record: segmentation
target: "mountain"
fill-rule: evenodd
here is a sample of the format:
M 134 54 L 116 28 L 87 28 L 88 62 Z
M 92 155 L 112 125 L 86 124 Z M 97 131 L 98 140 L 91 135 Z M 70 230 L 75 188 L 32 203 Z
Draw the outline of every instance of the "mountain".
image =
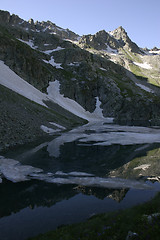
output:
M 15 15 L 5 11 L 0 11 L 0 116 L 0 146 L 2 148 L 35 140 L 39 137 L 45 136 L 49 133 L 59 134 L 61 132 L 86 123 L 88 121 L 111 120 L 118 123 L 141 125 L 160 125 L 160 91 L 159 87 L 160 83 L 160 49 L 156 48 L 151 50 L 147 49 L 142 49 L 130 39 L 123 27 L 120 27 L 113 31 L 109 32 L 102 30 L 93 35 L 88 35 L 80 36 L 68 29 L 64 29 L 49 21 L 45 22 L 34 22 L 32 18 L 27 22 Z
M 124 29 L 120 26 L 120 27 L 113 31 L 108 33 L 104 30 L 98 32 L 94 35 L 90 35 L 84 36 L 79 40 L 79 43 L 86 47 L 86 46 L 91 47 L 92 47 L 97 50 L 106 51 L 112 53 L 118 53 L 118 49 L 125 48 L 123 49 L 129 50 L 133 52 L 140 52 L 140 50 L 138 46 L 130 40 L 130 39 Z
M 106 189 L 100 188 L 79 186 L 75 187 L 68 185 L 54 185 L 50 183 L 46 183 L 42 181 L 35 181 L 34 185 L 32 181 L 23 182 L 17 184 L 4 180 L 9 185 L 6 188 L 6 184 L 2 185 L 1 187 L 4 193 L 4 198 L 0 200 L 0 217 L 8 216 L 12 214 L 12 212 L 16 213 L 25 208 L 27 208 L 29 203 L 30 208 L 34 209 L 36 205 L 36 207 L 50 207 L 64 200 L 69 199 L 77 195 L 77 193 L 81 192 L 86 195 L 93 195 L 102 200 L 107 197 L 112 199 L 118 202 L 122 201 L 129 189 Z M 14 196 L 11 198 L 8 196 Z

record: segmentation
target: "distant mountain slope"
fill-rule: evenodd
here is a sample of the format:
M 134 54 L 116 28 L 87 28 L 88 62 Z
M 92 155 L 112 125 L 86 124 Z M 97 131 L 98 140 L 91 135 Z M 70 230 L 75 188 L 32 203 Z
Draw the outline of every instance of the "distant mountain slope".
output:
M 160 86 L 160 49 L 156 48 L 151 50 L 147 49 L 141 49 L 133 42 L 131 40 L 124 29 L 120 25 L 120 27 L 108 33 L 104 30 L 99 32 L 94 35 L 90 35 L 82 36 L 77 44 L 77 45 L 86 50 L 92 53 L 97 54 L 104 57 L 109 59 L 114 62 L 124 67 L 130 71 L 134 74 L 145 84 L 149 83 L 153 85 Z

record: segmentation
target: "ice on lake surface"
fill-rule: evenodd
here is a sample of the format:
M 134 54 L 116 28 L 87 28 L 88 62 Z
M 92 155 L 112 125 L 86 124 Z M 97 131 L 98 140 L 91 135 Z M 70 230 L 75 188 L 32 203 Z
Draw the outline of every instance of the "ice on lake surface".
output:
M 81 147 L 81 151 L 85 152 L 84 148 L 89 147 L 89 148 L 94 147 L 100 145 L 107 149 L 108 146 L 121 145 L 126 146 L 130 145 L 160 143 L 160 129 L 154 128 L 142 127 L 126 126 L 122 126 L 111 124 L 107 124 L 104 122 L 100 122 L 96 123 L 90 123 L 86 125 L 76 128 L 68 132 L 64 132 L 59 136 L 55 138 L 50 142 L 44 143 L 26 153 L 26 156 L 34 155 L 41 150 L 45 148 L 48 153 L 50 162 L 56 162 L 56 158 L 58 163 L 58 158 L 66 158 L 65 154 L 61 153 L 61 147 L 68 143 L 76 143 L 77 146 Z M 33 179 L 41 180 L 52 183 L 65 184 L 77 184 L 87 186 L 96 186 L 110 188 L 120 188 L 124 187 L 129 188 L 145 188 L 148 186 L 144 183 L 138 182 L 131 180 L 120 179 L 112 178 L 108 178 L 104 175 L 99 175 L 98 172 L 87 172 L 84 167 L 82 172 L 75 168 L 75 172 L 73 168 L 72 168 L 70 173 L 66 172 L 62 169 L 50 169 L 50 167 L 43 169 L 43 167 L 34 167 L 31 163 L 26 165 L 22 164 L 21 158 L 19 162 L 15 160 L 9 158 L 0 157 L 0 169 L 1 177 L 5 177 L 7 179 L 14 182 L 18 182 Z M 80 156 L 75 156 L 77 162 L 81 160 Z M 94 164 L 94 159 L 90 160 L 90 164 Z M 97 162 L 95 167 L 99 168 L 98 164 L 102 162 Z M 40 162 L 44 161 L 43 156 Z M 70 165 L 75 164 L 72 161 Z M 102 150 L 98 150 L 100 155 L 101 151 Z M 138 147 L 137 148 L 133 151 L 137 151 Z M 31 162 L 35 165 L 34 161 Z M 117 158 L 117 163 L 119 160 Z
M 103 122 L 99 122 L 97 123 L 90 123 L 81 127 L 71 130 L 70 132 L 64 133 L 60 136 L 56 138 L 48 144 L 47 151 L 48 151 L 50 156 L 59 157 L 60 151 L 60 146 L 61 146 L 65 143 L 69 142 L 78 141 L 81 143 L 86 143 L 90 144 L 91 141 L 93 145 L 98 145 L 107 146 L 115 144 L 124 145 L 146 144 L 147 143 L 160 143 L 160 129 L 150 128 L 145 127 L 123 126 L 116 125 L 110 124 L 106 124 Z
M 42 173 L 43 171 L 42 169 L 31 167 L 33 166 L 25 165 L 21 165 L 19 162 L 12 159 L 8 159 L 1 157 L 0 160 L 0 171 L 1 175 L 5 177 L 7 179 L 13 182 L 18 182 L 25 181 L 33 179 L 40 180 L 42 180 L 46 182 L 60 184 L 74 184 L 78 185 L 95 187 L 116 188 L 128 188 L 145 189 L 150 188 L 147 184 L 133 180 L 129 180 L 117 178 L 105 178 L 95 177 L 91 174 L 86 173 L 82 172 L 75 172 L 65 173 L 61 172 L 51 173 Z M 63 177 L 61 176 L 65 176 L 65 178 Z

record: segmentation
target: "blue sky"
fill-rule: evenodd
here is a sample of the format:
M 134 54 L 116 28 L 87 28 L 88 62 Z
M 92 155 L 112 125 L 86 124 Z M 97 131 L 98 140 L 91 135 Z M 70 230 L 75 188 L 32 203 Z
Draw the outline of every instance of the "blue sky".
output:
M 45 21 L 49 20 L 59 26 L 64 28 L 68 28 L 73 31 L 80 35 L 87 34 L 93 34 L 103 29 L 107 31 L 113 30 L 120 26 L 123 26 L 131 39 L 135 42 L 141 47 L 145 47 L 152 48 L 156 45 L 159 49 L 160 47 L 160 0 L 42 0 L 22 0 L 0 0 L 0 10 L 6 10 L 13 14 L 19 15 L 22 19 L 28 20 L 32 18 L 39 21 Z

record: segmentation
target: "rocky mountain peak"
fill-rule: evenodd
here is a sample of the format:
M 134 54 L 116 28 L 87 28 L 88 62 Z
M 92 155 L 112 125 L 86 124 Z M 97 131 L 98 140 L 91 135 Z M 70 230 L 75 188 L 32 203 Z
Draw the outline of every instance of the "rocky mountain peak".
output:
M 107 46 L 113 49 L 114 52 L 115 48 L 117 51 L 119 48 L 123 48 L 130 51 L 137 53 L 141 52 L 140 51 L 139 47 L 133 42 L 131 40 L 128 36 L 126 30 L 121 26 L 119 27 L 113 31 L 107 32 L 104 30 L 102 30 L 93 35 L 84 35 L 79 41 L 79 43 L 82 47 L 87 48 L 93 48 L 97 50 L 106 50 L 106 46 Z
M 111 32 L 110 32 L 112 36 L 115 36 L 113 37 L 120 41 L 126 42 L 128 39 L 129 38 L 126 31 L 125 30 L 121 25 L 120 27 L 119 27 L 113 31 Z
M 120 26 L 114 31 L 122 32 L 127 34 L 125 30 L 122 26 Z
M 127 32 L 125 30 L 122 26 L 119 26 L 118 28 L 113 31 L 109 32 L 117 41 L 118 39 L 118 41 L 120 45 L 128 50 L 138 53 L 140 50 L 138 46 L 133 42 L 131 40 L 128 36 Z
M 79 44 L 85 48 L 93 48 L 97 50 L 106 50 L 108 46 L 114 49 L 118 49 L 119 45 L 115 39 L 108 33 L 104 30 L 102 30 L 93 35 L 86 35 L 82 36 L 80 40 L 79 39 Z

